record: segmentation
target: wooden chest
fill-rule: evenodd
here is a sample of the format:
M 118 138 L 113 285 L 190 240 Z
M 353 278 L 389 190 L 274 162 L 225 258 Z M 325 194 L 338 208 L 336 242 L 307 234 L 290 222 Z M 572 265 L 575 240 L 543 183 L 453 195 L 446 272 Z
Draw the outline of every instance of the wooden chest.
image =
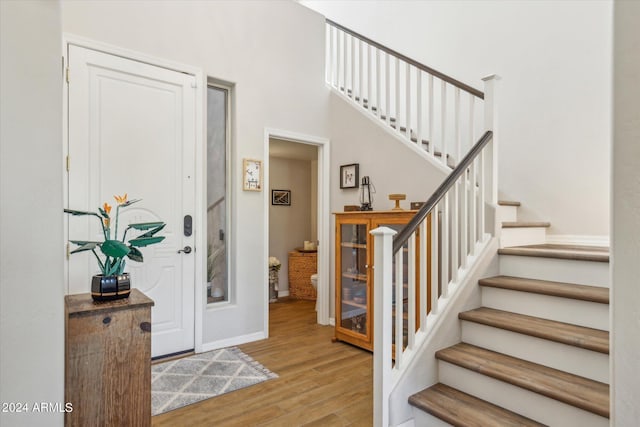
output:
M 65 413 L 65 426 L 107 425 L 112 426 L 151 426 L 151 307 L 155 303 L 138 290 L 133 288 L 130 298 L 100 303 L 93 302 L 90 294 L 66 295 L 65 300 L 65 332 L 66 338 L 65 383 L 65 401 L 73 404 L 73 411 Z

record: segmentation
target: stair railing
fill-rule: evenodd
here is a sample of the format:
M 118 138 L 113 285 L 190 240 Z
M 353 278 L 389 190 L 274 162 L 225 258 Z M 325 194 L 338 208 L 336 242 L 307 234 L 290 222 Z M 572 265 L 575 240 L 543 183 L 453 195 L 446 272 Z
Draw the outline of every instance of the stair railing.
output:
M 469 151 L 483 130 L 482 115 L 484 93 L 443 73 L 420 63 L 330 20 L 326 20 L 327 55 L 326 60 L 326 80 L 328 84 L 391 128 L 406 141 L 416 145 L 445 166 L 452 167 Z
M 492 236 L 499 237 L 496 211 L 497 199 L 497 140 L 495 132 L 497 122 L 494 111 L 496 75 L 485 78 L 485 132 L 407 225 L 397 233 L 389 228 L 381 227 L 371 231 L 374 236 L 374 336 L 374 425 L 386 427 L 390 423 L 389 402 L 392 391 L 406 372 L 422 345 L 437 327 L 442 318 L 441 314 L 459 289 Z

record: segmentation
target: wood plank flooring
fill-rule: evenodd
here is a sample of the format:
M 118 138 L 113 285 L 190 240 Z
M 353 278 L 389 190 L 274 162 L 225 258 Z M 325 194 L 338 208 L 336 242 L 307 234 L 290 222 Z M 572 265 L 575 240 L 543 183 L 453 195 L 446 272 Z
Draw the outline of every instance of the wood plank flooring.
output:
M 284 299 L 270 306 L 270 339 L 239 346 L 243 351 L 272 371 L 278 374 L 279 378 L 242 389 L 151 418 L 154 426 L 372 426 L 372 353 L 340 342 L 332 343 L 334 327 L 316 325 L 313 301 Z

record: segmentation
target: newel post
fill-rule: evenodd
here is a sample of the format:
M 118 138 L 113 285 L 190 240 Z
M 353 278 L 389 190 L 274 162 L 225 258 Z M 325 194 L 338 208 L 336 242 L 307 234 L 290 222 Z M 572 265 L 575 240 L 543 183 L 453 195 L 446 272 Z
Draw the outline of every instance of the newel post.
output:
M 485 131 L 490 130 L 493 132 L 493 138 L 485 150 L 484 156 L 485 168 L 485 178 L 486 192 L 485 190 L 486 203 L 496 209 L 498 204 L 498 152 L 499 148 L 498 99 L 498 93 L 500 76 L 493 74 L 482 79 L 484 82 L 484 125 Z M 493 232 L 495 236 L 499 236 L 501 226 L 497 223 L 498 219 L 497 210 L 494 214 L 495 224 Z
M 373 412 L 374 427 L 387 427 L 389 423 L 389 396 L 391 388 L 392 350 L 392 239 L 397 232 L 387 227 L 380 227 L 370 231 L 374 238 L 374 262 L 373 266 L 374 300 L 373 312 L 374 316 L 373 328 L 374 332 L 373 338 L 374 342 L 373 369 L 374 373 L 373 384 Z

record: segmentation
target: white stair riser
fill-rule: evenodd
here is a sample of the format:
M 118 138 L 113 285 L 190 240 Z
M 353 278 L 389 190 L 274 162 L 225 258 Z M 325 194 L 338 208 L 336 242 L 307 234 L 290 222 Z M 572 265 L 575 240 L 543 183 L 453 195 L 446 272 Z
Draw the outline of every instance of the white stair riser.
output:
M 439 365 L 440 382 L 524 416 L 553 427 L 609 427 L 608 419 L 536 393 L 527 390 L 475 372 L 440 360 Z
M 518 212 L 517 206 L 508 206 L 498 205 L 498 217 L 500 222 L 517 222 L 517 210 Z
M 500 273 L 504 275 L 536 279 L 571 283 L 605 287 L 609 287 L 610 282 L 609 273 L 609 263 L 601 262 L 569 260 L 527 256 L 499 255 L 500 269 Z
M 500 248 L 527 245 L 542 244 L 546 243 L 546 227 L 518 227 L 514 228 L 508 227 L 510 228 L 502 228 L 500 239 Z
M 485 307 L 517 313 L 591 328 L 609 331 L 609 305 L 580 300 L 552 296 L 482 286 L 482 305 Z
M 412 407 L 412 411 L 414 416 L 414 425 L 417 427 L 422 427 L 426 426 L 433 427 L 450 427 L 450 424 L 416 407 Z
M 605 354 L 552 341 L 468 321 L 462 321 L 462 341 L 477 346 L 532 362 L 604 383 L 609 383 L 609 356 Z

